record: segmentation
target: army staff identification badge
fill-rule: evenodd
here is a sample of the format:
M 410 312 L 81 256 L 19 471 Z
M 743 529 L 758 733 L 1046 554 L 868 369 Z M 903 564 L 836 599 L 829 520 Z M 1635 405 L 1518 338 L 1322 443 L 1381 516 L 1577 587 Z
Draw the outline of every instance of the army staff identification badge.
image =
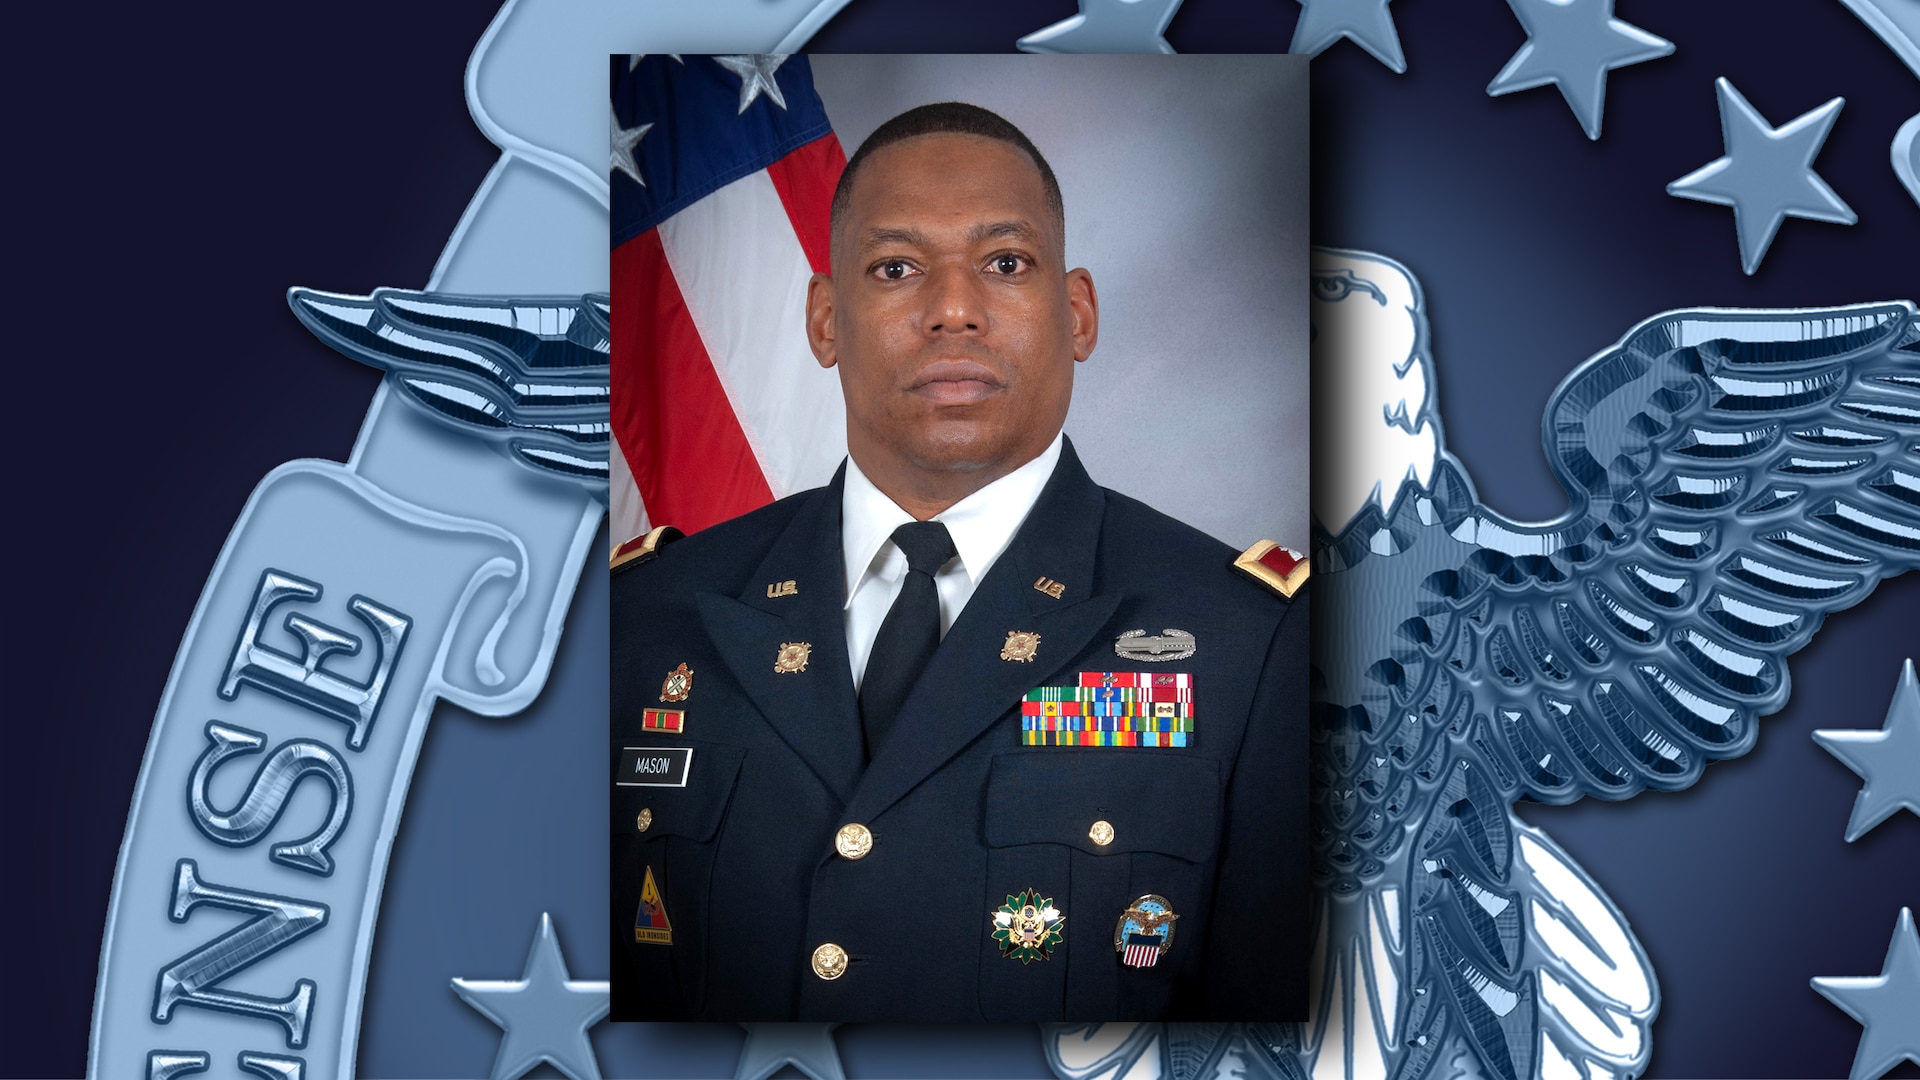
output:
M 1035 687 L 1026 693 L 1022 705 L 1022 745 L 1165 747 L 1188 747 L 1194 738 L 1193 675 L 1186 673 L 1134 672 L 1080 672 L 1075 686 Z
M 1042 897 L 1032 888 L 1018 895 L 1008 895 L 1005 903 L 991 916 L 992 938 L 999 943 L 1002 957 L 1020 960 L 1024 965 L 1036 959 L 1047 960 L 1062 937 L 1065 915 L 1052 905 L 1051 899 Z

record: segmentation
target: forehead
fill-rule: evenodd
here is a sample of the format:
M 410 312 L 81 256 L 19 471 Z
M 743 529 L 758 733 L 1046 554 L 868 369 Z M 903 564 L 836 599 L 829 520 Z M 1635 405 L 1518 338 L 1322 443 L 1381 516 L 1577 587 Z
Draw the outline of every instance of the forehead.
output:
M 1038 167 L 1025 151 L 1002 140 L 969 134 L 939 133 L 912 137 L 875 150 L 864 160 L 849 192 L 849 218 L 867 225 L 892 225 L 894 219 L 926 219 L 992 213 L 1023 216 L 1043 229 L 1052 226 L 1046 210 L 1045 187 Z

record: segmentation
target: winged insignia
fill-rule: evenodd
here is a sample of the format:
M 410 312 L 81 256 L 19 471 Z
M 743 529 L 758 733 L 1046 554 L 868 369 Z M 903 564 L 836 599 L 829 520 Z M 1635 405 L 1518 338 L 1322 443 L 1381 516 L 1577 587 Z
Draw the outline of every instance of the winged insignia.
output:
M 404 396 L 440 423 L 489 440 L 519 464 L 545 475 L 580 483 L 606 501 L 610 448 L 609 303 L 606 294 L 565 297 L 474 297 L 385 288 L 363 297 L 294 287 L 288 297 L 294 313 L 316 336 L 347 356 L 386 371 Z
M 1682 310 L 1651 318 L 1570 374 L 1548 402 L 1544 446 L 1571 508 L 1552 522 L 1514 522 L 1483 507 L 1459 462 L 1444 450 L 1421 292 L 1410 271 L 1376 254 L 1316 250 L 1314 376 L 1360 442 L 1315 456 L 1329 467 L 1316 477 L 1315 808 L 1316 964 L 1311 1019 L 1303 1025 L 1056 1025 L 1047 1041 L 1055 1071 L 1074 1080 L 1126 1076 L 1425 1077 L 1473 1071 L 1500 1080 L 1634 1077 L 1646 1067 L 1658 994 L 1652 969 L 1618 909 L 1549 837 L 1512 815 L 1518 798 L 1558 803 L 1689 787 L 1708 763 L 1745 753 L 1788 694 L 1786 657 L 1807 643 L 1828 615 L 1859 602 L 1884 578 L 1920 566 L 1920 327 L 1907 301 L 1807 310 Z

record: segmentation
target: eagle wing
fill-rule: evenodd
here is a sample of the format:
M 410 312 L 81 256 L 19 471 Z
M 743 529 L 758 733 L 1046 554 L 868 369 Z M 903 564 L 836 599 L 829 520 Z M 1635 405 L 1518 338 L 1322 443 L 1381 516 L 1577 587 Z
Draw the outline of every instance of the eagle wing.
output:
M 1425 733 L 1440 730 L 1484 760 L 1490 786 L 1502 795 L 1565 803 L 1586 794 L 1622 799 L 1646 787 L 1674 790 L 1692 784 L 1706 762 L 1742 754 L 1754 743 L 1758 717 L 1782 707 L 1789 691 L 1785 658 L 1807 642 L 1827 614 L 1859 602 L 1883 578 L 1920 565 L 1920 335 L 1911 303 L 1891 303 L 1810 311 L 1680 311 L 1650 320 L 1570 375 L 1549 402 L 1544 434 L 1552 467 L 1570 495 L 1571 511 L 1553 523 L 1517 524 L 1483 509 L 1456 464 L 1443 459 L 1429 485 L 1408 480 L 1389 513 L 1373 505 L 1324 546 L 1322 584 L 1344 578 L 1355 601 L 1337 620 L 1373 624 L 1324 656 L 1329 702 L 1369 748 L 1333 786 L 1386 795 L 1417 770 Z
M 321 340 L 350 357 L 388 372 L 396 389 L 439 422 L 491 442 L 520 466 L 583 485 L 605 502 L 609 475 L 609 300 L 605 294 L 564 297 L 473 297 L 385 288 L 363 297 L 294 287 L 288 298 L 295 315 Z

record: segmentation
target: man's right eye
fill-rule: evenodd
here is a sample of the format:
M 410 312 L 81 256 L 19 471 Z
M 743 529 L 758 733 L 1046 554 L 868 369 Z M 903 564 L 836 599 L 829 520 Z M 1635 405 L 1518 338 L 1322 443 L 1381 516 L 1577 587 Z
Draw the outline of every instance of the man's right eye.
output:
M 913 269 L 910 263 L 898 259 L 882 261 L 874 269 L 874 274 L 883 280 L 894 281 L 901 280 L 910 275 Z

